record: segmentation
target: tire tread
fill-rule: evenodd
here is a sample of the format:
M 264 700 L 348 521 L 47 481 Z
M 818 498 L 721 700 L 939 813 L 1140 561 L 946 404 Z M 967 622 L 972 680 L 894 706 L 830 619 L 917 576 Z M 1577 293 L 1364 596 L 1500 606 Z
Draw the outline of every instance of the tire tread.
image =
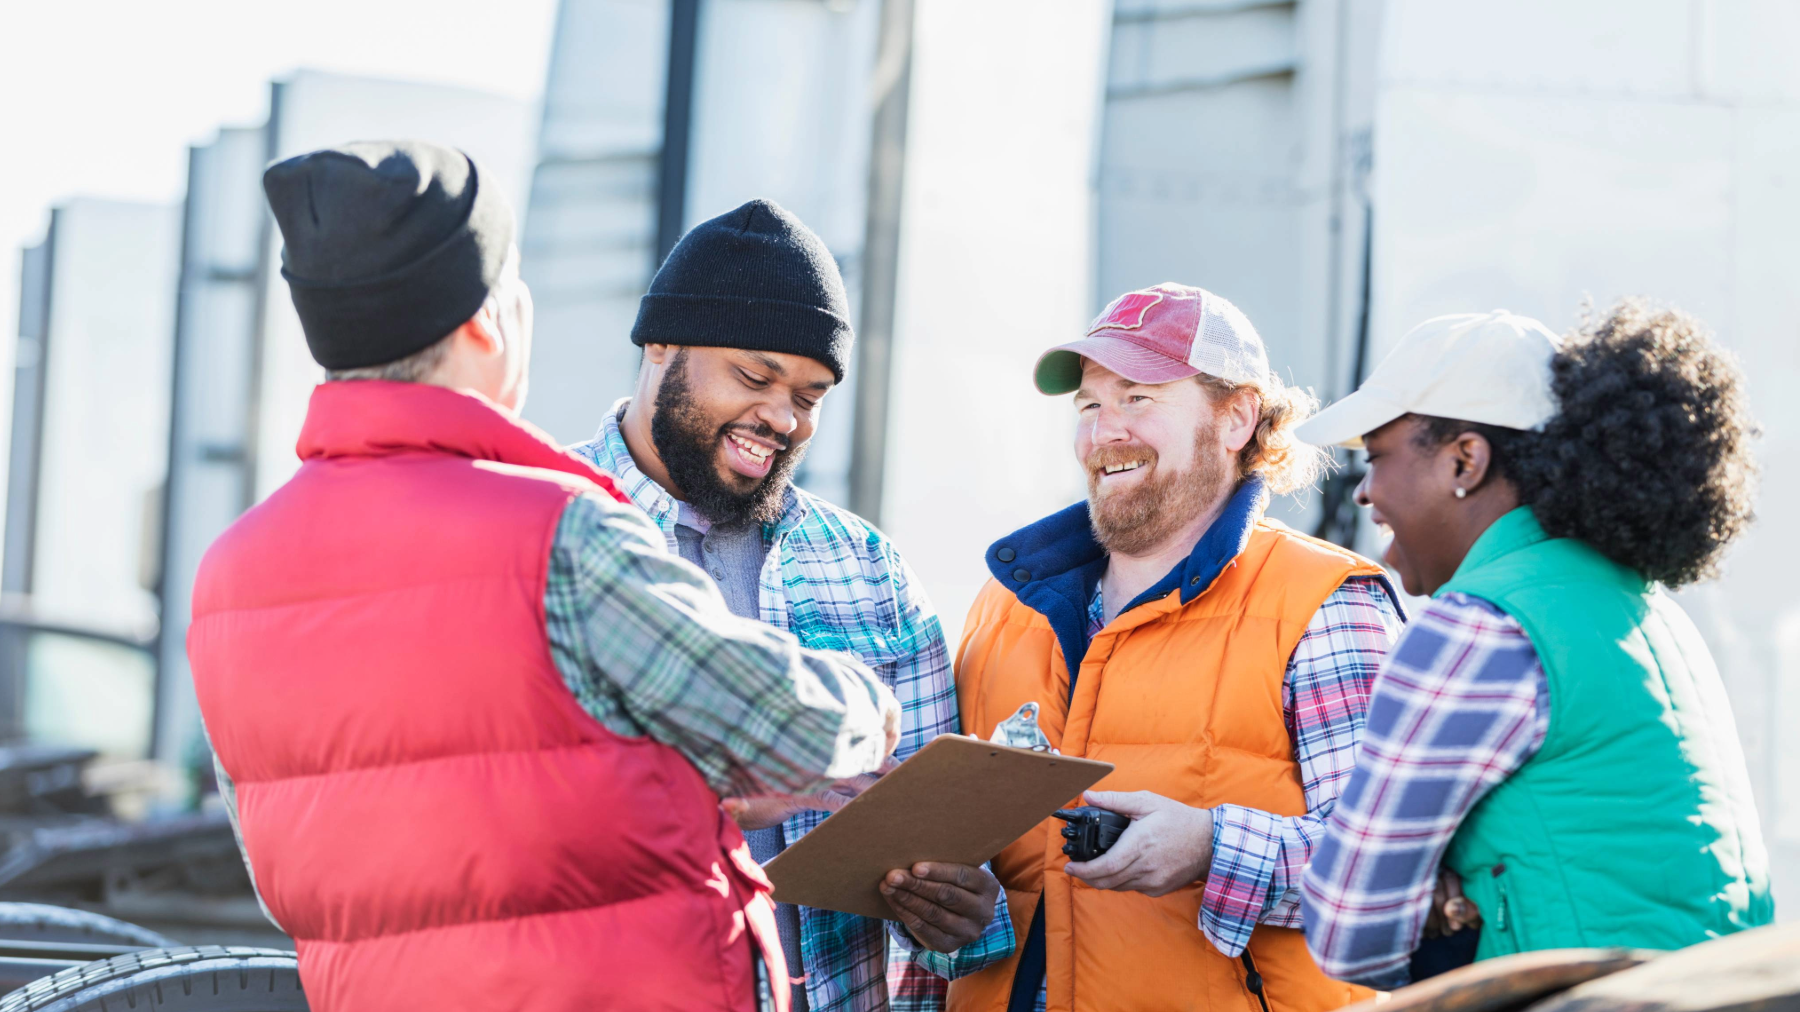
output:
M 87 910 L 28 902 L 0 902 L 0 938 L 43 941 L 110 943 L 159 948 L 177 947 L 179 943 L 158 933 L 134 924 Z
M 249 1012 L 252 1007 L 236 1003 L 233 999 L 265 996 L 289 999 L 276 1011 L 305 1008 L 295 955 L 292 951 L 236 946 L 206 945 L 143 950 L 63 970 L 0 997 L 0 1012 L 95 1012 L 173 1008 Z M 84 991 L 112 984 L 90 1002 L 79 1001 Z M 116 986 L 136 976 L 155 972 L 154 976 L 137 986 Z M 163 989 L 164 982 L 181 982 L 181 993 Z M 197 979 L 203 982 L 200 988 L 193 987 Z

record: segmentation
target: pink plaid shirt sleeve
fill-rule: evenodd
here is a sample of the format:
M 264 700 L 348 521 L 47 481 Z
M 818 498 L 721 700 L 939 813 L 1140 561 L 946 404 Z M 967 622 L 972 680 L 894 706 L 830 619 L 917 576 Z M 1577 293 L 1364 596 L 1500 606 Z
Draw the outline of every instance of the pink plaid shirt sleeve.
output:
M 1284 712 L 1300 771 L 1308 814 L 1290 818 L 1234 804 L 1214 808 L 1214 849 L 1199 916 L 1199 928 L 1222 953 L 1234 957 L 1241 953 L 1258 923 L 1287 927 L 1301 927 L 1299 885 L 1307 863 L 1324 832 L 1324 824 L 1354 767 L 1372 685 L 1380 664 L 1403 626 L 1404 616 L 1386 581 L 1379 578 L 1351 578 L 1325 600 L 1290 657 L 1285 684 Z

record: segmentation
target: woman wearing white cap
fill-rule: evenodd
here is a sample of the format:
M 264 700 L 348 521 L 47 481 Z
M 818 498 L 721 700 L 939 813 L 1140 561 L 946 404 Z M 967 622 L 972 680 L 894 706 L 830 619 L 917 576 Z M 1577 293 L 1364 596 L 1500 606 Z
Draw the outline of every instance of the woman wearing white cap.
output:
M 1374 686 L 1359 760 L 1303 880 L 1304 920 L 1309 949 L 1327 974 L 1373 986 L 1394 987 L 1428 971 L 1412 961 L 1424 935 L 1455 931 L 1477 958 L 1572 945 L 1677 948 L 1772 920 L 1767 861 L 1735 727 L 1720 677 L 1697 630 L 1664 590 L 1712 575 L 1723 549 L 1751 520 L 1749 424 L 1736 368 L 1690 316 L 1629 301 L 1567 339 L 1507 312 L 1436 318 L 1411 331 L 1362 387 L 1299 429 L 1302 440 L 1365 447 L 1370 463 L 1356 497 L 1393 536 L 1386 557 L 1409 593 L 1433 596 L 1389 655 Z

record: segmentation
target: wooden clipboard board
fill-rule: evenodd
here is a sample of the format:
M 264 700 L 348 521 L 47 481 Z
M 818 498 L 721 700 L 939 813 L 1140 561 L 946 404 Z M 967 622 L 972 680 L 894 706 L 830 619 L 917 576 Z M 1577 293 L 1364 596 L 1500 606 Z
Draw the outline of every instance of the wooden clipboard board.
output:
M 895 917 L 877 889 L 887 871 L 927 860 L 979 866 L 1111 772 L 1113 764 L 1009 747 L 954 734 L 942 734 L 764 866 L 778 901 L 878 918 Z

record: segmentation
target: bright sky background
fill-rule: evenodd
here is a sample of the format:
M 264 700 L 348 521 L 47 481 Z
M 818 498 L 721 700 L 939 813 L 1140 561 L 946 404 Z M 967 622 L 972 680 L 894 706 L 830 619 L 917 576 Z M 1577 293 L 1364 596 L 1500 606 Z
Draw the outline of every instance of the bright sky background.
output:
M 0 0 L 0 366 L 0 406 L 9 401 L 20 248 L 41 241 L 52 205 L 74 195 L 175 202 L 184 194 L 188 144 L 207 142 L 219 125 L 258 125 L 267 117 L 269 82 L 299 67 L 452 84 L 534 101 L 541 95 L 557 0 L 288 0 Z

